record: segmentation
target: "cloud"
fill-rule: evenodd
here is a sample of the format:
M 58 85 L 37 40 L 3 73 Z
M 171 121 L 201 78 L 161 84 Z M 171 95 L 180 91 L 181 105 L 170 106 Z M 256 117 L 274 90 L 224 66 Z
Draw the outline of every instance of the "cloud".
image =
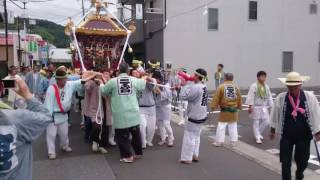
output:
M 26 4 L 26 10 L 23 10 L 19 8 L 14 5 L 9 1 L 8 2 L 8 9 L 14 11 L 15 16 L 21 16 L 26 13 L 28 17 L 32 18 L 41 19 L 45 19 L 64 25 L 66 24 L 68 17 L 71 17 L 76 21 L 82 17 L 82 4 L 81 0 L 52 0 L 54 1 L 42 2 L 30 2 Z M 89 1 L 85 0 L 85 9 L 88 9 L 90 5 Z M 16 2 L 20 5 L 23 6 L 22 3 Z

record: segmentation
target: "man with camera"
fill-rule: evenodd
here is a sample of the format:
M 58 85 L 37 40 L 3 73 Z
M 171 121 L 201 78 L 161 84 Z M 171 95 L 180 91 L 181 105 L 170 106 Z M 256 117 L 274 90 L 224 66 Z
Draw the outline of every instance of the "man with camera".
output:
M 22 109 L 26 107 L 26 104 L 21 96 L 18 95 L 13 89 L 13 87 L 15 79 L 23 79 L 18 75 L 19 69 L 19 67 L 15 66 L 10 66 L 9 68 L 9 72 L 8 76 L 3 79 L 4 87 L 6 89 L 8 89 L 8 99 L 7 99 L 10 106 L 16 109 L 17 108 L 22 108 Z
M 0 165 L 0 179 L 17 179 L 32 180 L 32 160 L 33 162 L 32 144 L 41 134 L 47 126 L 52 120 L 48 110 L 37 100 L 33 97 L 24 81 L 16 78 L 15 83 L 17 89 L 16 93 L 25 99 L 27 105 L 27 109 L 22 109 L 12 110 L 11 107 L 0 102 Z

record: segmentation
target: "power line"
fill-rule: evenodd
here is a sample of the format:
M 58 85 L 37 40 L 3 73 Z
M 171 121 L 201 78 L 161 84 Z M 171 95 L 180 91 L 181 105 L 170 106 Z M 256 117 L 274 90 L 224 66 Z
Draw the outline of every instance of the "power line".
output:
M 183 15 L 188 14 L 202 8 L 208 7 L 207 6 L 212 4 L 216 2 L 218 0 L 212 0 L 206 3 L 196 7 L 187 11 L 182 12 L 169 17 L 168 18 L 168 19 L 172 19 Z
M 212 0 L 206 3 L 193 8 L 189 10 L 184 11 L 170 16 L 167 18 L 168 20 L 171 19 L 171 20 L 175 18 L 177 18 L 184 15 L 191 13 L 200 9 L 205 8 L 209 5 L 210 5 L 216 2 L 217 1 L 219 0 Z M 145 19 L 145 22 L 154 22 L 163 21 L 163 19 L 161 18 L 157 18 L 159 19 L 149 19 L 151 20 Z
M 37 2 L 42 3 L 40 2 L 45 2 L 56 1 L 54 0 L 32 0 L 28 2 Z
M 10 2 L 16 6 L 21 9 L 25 9 L 22 7 L 18 4 L 12 0 L 9 0 Z
M 70 18 L 81 15 L 82 14 L 82 10 L 81 12 L 77 12 L 77 13 L 70 16 L 64 18 L 57 21 L 53 21 L 56 23 L 60 23 L 64 21 L 68 20 L 69 17 L 72 17 Z

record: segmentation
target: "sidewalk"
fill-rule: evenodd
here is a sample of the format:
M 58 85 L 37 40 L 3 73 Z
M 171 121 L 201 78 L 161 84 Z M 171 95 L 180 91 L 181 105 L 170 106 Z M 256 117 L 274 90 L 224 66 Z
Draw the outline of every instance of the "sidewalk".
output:
M 176 139 L 176 144 L 174 148 L 161 147 L 155 146 L 144 151 L 144 158 L 132 164 L 124 164 L 119 162 L 119 154 L 117 148 L 111 148 L 109 154 L 106 155 L 94 154 L 90 152 L 90 145 L 83 142 L 83 133 L 79 128 L 79 122 L 74 122 L 70 132 L 70 139 L 72 147 L 74 151 L 70 154 L 62 154 L 58 151 L 58 159 L 54 161 L 47 160 L 46 153 L 46 147 L 44 135 L 37 141 L 34 147 L 35 162 L 34 167 L 34 180 L 74 180 L 83 180 L 87 179 L 98 180 L 128 180 L 139 180 L 143 179 L 152 180 L 176 180 L 197 179 L 202 180 L 211 179 L 232 180 L 236 179 L 251 180 L 273 180 L 280 179 L 280 175 L 264 167 L 225 148 L 214 148 L 205 136 L 201 139 L 200 162 L 190 165 L 184 165 L 179 163 L 180 152 L 183 133 L 183 129 L 173 123 L 173 127 Z M 80 116 L 72 112 L 72 119 L 77 120 Z

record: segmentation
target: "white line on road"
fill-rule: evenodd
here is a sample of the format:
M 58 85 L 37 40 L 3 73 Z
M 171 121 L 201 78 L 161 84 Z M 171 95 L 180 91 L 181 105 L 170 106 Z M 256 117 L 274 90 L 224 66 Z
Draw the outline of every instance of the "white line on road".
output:
M 317 161 L 317 156 L 311 154 L 309 158 L 309 161 L 307 161 L 311 164 L 318 166 L 320 166 L 320 164 L 318 160 Z M 272 154 L 278 155 L 280 152 L 280 150 L 275 148 L 271 148 L 273 149 L 267 149 L 266 151 Z

